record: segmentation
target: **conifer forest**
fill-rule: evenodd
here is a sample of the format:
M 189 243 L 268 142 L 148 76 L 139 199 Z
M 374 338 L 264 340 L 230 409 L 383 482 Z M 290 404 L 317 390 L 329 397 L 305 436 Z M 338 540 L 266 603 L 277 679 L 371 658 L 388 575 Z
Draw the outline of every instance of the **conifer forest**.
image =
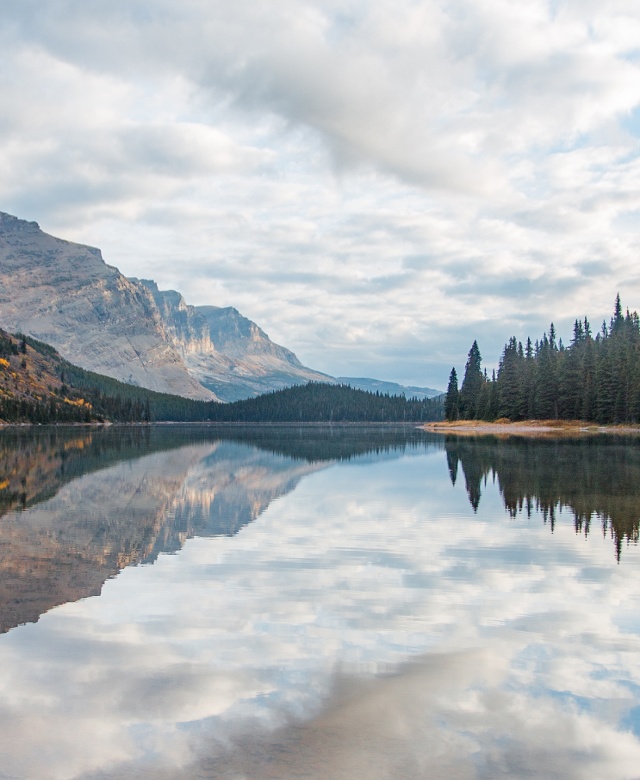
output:
M 492 421 L 503 418 L 513 421 L 533 419 L 581 420 L 603 424 L 640 423 L 640 322 L 637 312 L 623 314 L 621 302 L 618 294 L 610 322 L 603 322 L 599 331 L 594 334 L 587 318 L 575 321 L 571 341 L 566 347 L 558 338 L 553 323 L 543 337 L 533 343 L 529 337 L 525 344 L 512 337 L 504 346 L 497 371 L 490 376 L 482 368 L 480 351 L 476 340 L 471 345 L 460 389 L 455 368 L 451 371 L 445 401 L 445 418 L 450 421 L 460 420 L 481 420 Z

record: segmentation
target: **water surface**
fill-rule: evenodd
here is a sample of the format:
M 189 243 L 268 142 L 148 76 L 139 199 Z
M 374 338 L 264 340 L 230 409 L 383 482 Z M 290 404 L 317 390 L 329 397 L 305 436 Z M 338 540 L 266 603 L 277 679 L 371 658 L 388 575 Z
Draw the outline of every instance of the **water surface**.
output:
M 410 429 L 273 429 L 160 428 L 3 430 L 0 436 L 0 718 L 0 778 L 519 778 L 640 778 L 640 589 L 637 540 L 640 515 L 640 448 L 634 439 L 607 438 L 552 441 L 444 438 Z

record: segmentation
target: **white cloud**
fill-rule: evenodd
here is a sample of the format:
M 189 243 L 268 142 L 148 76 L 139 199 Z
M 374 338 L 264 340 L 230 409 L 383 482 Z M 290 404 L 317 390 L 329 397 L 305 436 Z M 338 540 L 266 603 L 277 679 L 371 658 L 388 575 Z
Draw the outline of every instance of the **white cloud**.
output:
M 640 246 L 635 220 L 639 196 L 637 128 L 629 120 L 640 105 L 639 41 L 640 13 L 635 2 L 452 2 L 288 2 L 136 2 L 21 4 L 2 9 L 0 206 L 67 238 L 102 246 L 106 259 L 131 275 L 149 276 L 183 291 L 191 302 L 234 305 L 315 367 L 337 374 L 376 373 L 390 378 L 444 385 L 452 360 L 461 366 L 469 343 L 479 335 L 484 353 L 495 359 L 509 334 L 538 336 L 543 327 L 588 313 L 595 321 L 608 313 L 617 290 L 633 309 L 640 289 L 634 265 Z M 597 263 L 608 271 L 595 285 L 585 267 Z M 406 355 L 395 359 L 404 338 Z

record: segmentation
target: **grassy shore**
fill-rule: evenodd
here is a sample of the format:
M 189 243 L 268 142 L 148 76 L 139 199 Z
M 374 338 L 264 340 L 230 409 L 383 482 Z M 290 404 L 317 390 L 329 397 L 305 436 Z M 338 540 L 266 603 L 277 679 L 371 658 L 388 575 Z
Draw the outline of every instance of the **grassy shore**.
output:
M 493 422 L 479 421 L 474 420 L 470 421 L 440 422 L 427 423 L 423 426 L 425 430 L 438 433 L 469 436 L 490 434 L 503 437 L 510 436 L 542 436 L 546 437 L 592 435 L 600 433 L 634 435 L 640 435 L 640 425 L 618 425 L 602 426 L 592 423 L 576 420 L 530 420 L 514 422 L 503 418 Z

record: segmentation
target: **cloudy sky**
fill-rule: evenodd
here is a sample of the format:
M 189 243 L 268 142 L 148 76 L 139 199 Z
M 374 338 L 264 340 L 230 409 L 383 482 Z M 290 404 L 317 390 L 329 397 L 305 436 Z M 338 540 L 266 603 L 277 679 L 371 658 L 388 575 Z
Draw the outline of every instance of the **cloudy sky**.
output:
M 596 326 L 609 315 L 618 290 L 624 306 L 640 308 L 638 213 L 640 209 L 640 8 L 637 0 L 367 0 L 181 0 L 48 0 L 0 5 L 0 210 L 39 222 L 48 233 L 100 247 L 107 262 L 131 276 L 153 277 L 161 286 L 179 289 L 192 304 L 234 305 L 312 367 L 337 375 L 364 375 L 443 388 L 452 364 L 462 369 L 471 341 L 477 336 L 486 365 L 492 367 L 509 335 L 538 337 L 553 319 L 567 341 L 574 317 L 588 315 Z

